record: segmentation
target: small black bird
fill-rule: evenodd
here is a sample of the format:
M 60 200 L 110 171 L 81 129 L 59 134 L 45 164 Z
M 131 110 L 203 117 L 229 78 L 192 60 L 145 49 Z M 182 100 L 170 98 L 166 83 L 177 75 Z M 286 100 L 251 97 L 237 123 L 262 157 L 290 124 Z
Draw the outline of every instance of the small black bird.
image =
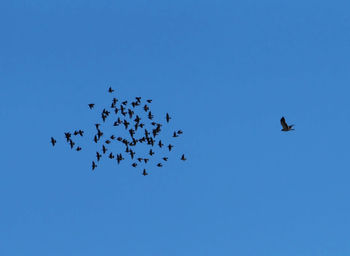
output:
M 107 149 L 103 144 L 102 148 L 103 154 L 105 154 L 107 150 Z
M 98 141 L 96 134 L 94 137 L 94 142 L 97 143 Z
M 72 150 L 75 144 L 72 140 L 69 140 L 70 146 Z
M 71 133 L 67 132 L 64 133 L 67 140 L 68 143 L 71 137 Z
M 148 172 L 147 174 L 146 169 L 143 170 L 143 174 L 144 176 L 148 175 Z
M 144 159 L 143 159 L 145 163 L 146 163 L 150 160 L 146 158 Z
M 130 151 L 130 155 L 133 160 L 134 156 L 135 152 L 131 150 Z
M 181 158 L 181 160 L 185 161 L 186 159 L 184 153 Z
M 98 153 L 100 152 L 96 152 L 97 161 L 99 161 L 102 155 L 100 154 Z
M 158 167 L 162 167 L 163 165 L 160 163 L 157 164 Z
M 97 135 L 99 140 L 103 135 L 103 131 L 102 133 L 99 129 Z
M 162 144 L 161 140 L 160 139 L 158 144 L 160 148 L 165 144 Z
M 166 114 L 166 118 L 167 124 L 169 122 L 171 118 L 167 112 Z
M 82 148 L 78 146 L 76 149 L 76 151 L 80 151 Z
M 150 103 L 153 101 L 150 99 L 148 99 L 147 102 Z
M 177 133 L 175 132 L 174 131 L 173 136 L 174 138 L 178 137 Z
M 168 160 L 168 157 L 163 157 L 163 160 L 166 161 Z
M 146 113 L 149 109 L 150 108 L 146 105 L 144 105 L 144 108 L 143 108 Z
M 151 110 L 148 114 L 148 118 L 151 120 L 152 120 L 154 116 L 152 115 Z
M 138 103 L 141 103 L 141 97 L 135 97 Z
M 133 163 L 132 166 L 135 167 L 137 166 L 137 163 Z
M 181 135 L 179 134 L 183 134 L 182 130 L 178 130 L 177 133 L 177 134 Z
M 115 114 L 118 114 L 119 109 L 117 108 L 115 108 Z
M 55 146 L 56 142 L 56 141 L 52 136 L 51 138 L 51 142 L 52 146 Z
M 282 117 L 280 121 L 283 128 L 282 127 L 281 131 L 289 131 L 294 130 L 293 127 L 295 125 L 290 125 L 288 126 L 286 122 L 284 117 Z
M 111 138 L 110 139 L 114 140 L 115 138 L 115 136 L 113 135 L 109 137 Z
M 115 158 L 114 157 L 114 156 L 111 152 L 109 155 L 110 160 L 111 159 Z
M 115 105 L 117 103 L 118 99 L 114 98 L 113 99 L 113 104 Z
M 93 160 L 92 163 L 92 170 L 94 170 L 97 166 Z
M 138 158 L 136 159 L 140 162 L 142 162 L 143 158 Z
M 153 149 L 150 149 L 149 154 L 151 156 L 155 153 L 151 150 Z
M 99 129 L 100 124 L 98 123 L 96 123 L 95 126 L 98 131 Z
M 122 103 L 123 105 L 127 105 L 127 101 L 123 101 Z
M 171 150 L 174 146 L 170 144 L 168 146 L 169 151 L 171 151 Z
M 128 109 L 129 118 L 131 119 L 134 113 L 135 112 L 130 109 Z
M 113 93 L 114 91 L 110 86 L 108 90 L 109 93 Z
M 89 108 L 92 109 L 93 109 L 93 108 L 95 104 L 91 103 L 92 104 L 88 104 Z
M 125 127 L 125 129 L 127 129 L 129 124 L 131 123 L 127 122 L 124 118 L 124 123 L 123 123 Z
M 110 144 L 110 140 L 106 140 L 105 142 L 106 144 Z

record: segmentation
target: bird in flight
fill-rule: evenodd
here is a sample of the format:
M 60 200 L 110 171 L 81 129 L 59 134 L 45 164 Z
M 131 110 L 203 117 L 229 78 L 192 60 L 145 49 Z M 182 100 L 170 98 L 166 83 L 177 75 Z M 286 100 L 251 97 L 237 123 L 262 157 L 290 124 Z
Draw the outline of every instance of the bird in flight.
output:
M 78 146 L 76 149 L 76 151 L 80 151 L 82 148 Z
M 283 116 L 280 120 L 282 127 L 281 131 L 287 131 L 294 130 L 293 128 L 294 124 L 292 125 L 288 125 L 286 122 L 284 117 Z
M 56 141 L 52 136 L 51 138 L 51 142 L 54 147 L 56 143 Z
M 167 112 L 166 114 L 166 118 L 167 124 L 169 122 L 171 118 Z
M 114 91 L 110 86 L 108 90 L 109 93 L 113 93 Z
M 92 163 L 92 170 L 94 170 L 97 166 L 93 160 Z
M 90 107 L 88 108 L 92 109 L 93 109 L 93 108 L 95 104 L 91 103 L 87 105 Z
M 184 153 L 181 158 L 181 160 L 185 161 L 186 159 Z
M 143 170 L 143 174 L 144 176 L 148 175 L 148 172 L 147 174 L 146 169 Z

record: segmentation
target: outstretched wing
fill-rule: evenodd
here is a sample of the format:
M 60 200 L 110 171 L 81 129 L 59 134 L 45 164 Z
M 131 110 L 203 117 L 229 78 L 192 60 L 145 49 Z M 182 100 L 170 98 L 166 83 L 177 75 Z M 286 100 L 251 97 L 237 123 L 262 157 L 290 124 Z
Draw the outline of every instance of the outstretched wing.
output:
M 283 128 L 284 129 L 288 130 L 288 126 L 286 122 L 284 117 L 282 117 L 280 121 Z

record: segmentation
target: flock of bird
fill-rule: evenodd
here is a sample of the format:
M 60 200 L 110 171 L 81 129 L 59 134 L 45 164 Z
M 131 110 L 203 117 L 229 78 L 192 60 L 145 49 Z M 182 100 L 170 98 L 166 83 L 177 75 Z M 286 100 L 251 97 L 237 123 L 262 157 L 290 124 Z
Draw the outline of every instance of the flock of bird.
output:
M 92 141 L 96 144 L 102 144 L 101 149 L 96 152 L 96 159 L 91 162 L 93 172 L 98 167 L 97 163 L 105 156 L 112 160 L 115 159 L 118 165 L 124 160 L 130 159 L 132 163 L 131 166 L 135 168 L 142 165 L 146 165 L 155 154 L 156 149 L 166 148 L 170 152 L 175 145 L 171 144 L 165 145 L 159 136 L 162 130 L 163 124 L 156 122 L 150 109 L 151 99 L 147 99 L 146 102 L 142 102 L 140 97 L 136 97 L 129 105 L 127 100 L 118 103 L 118 99 L 114 97 L 109 108 L 104 108 L 101 113 L 102 122 L 106 124 L 107 119 L 112 119 L 112 126 L 115 127 L 121 126 L 128 135 L 123 137 L 121 135 L 111 134 L 107 136 L 102 129 L 101 123 L 95 123 L 96 132 L 93 137 Z M 73 141 L 73 137 L 84 137 L 84 131 L 79 129 L 72 132 L 65 132 L 64 134 L 66 141 L 72 150 L 81 151 L 83 147 L 76 145 L 76 141 Z M 118 142 L 125 147 L 125 152 L 113 153 L 110 144 Z M 160 160 L 156 164 L 157 167 L 162 167 L 164 163 L 168 161 L 168 156 L 161 155 Z M 147 149 L 144 153 L 136 152 L 140 144 L 145 145 Z M 176 138 L 183 134 L 183 130 L 177 130 L 173 132 L 172 137 Z M 166 123 L 169 123 L 171 119 L 170 115 L 166 112 L 165 119 Z M 57 142 L 55 138 L 51 136 L 51 143 L 53 147 Z M 91 102 L 88 106 L 90 110 L 94 110 L 95 104 Z M 186 158 L 184 153 L 178 158 L 184 162 Z M 148 173 L 144 167 L 142 173 L 145 177 Z M 115 92 L 110 86 L 108 92 L 112 94 Z M 137 111 L 141 111 L 145 116 L 143 116 Z

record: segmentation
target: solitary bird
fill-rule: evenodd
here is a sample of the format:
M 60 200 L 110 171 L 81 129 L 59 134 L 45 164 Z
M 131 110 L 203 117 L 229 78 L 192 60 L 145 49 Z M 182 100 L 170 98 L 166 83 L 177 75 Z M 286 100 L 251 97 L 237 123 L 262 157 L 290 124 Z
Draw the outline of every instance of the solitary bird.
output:
M 292 125 L 287 125 L 287 124 L 284 117 L 282 117 L 280 121 L 283 128 L 282 127 L 281 131 L 287 131 L 294 130 L 293 128 L 294 124 Z
M 113 93 L 114 91 L 110 86 L 108 90 L 109 93 Z
M 54 147 L 56 143 L 56 141 L 52 136 L 51 138 L 51 142 Z
M 185 161 L 186 159 L 184 153 L 181 158 L 181 160 Z
M 163 165 L 160 163 L 157 164 L 158 167 L 162 167 Z
M 93 108 L 95 104 L 91 103 L 92 104 L 88 104 L 89 108 L 92 109 L 93 109 Z
M 169 122 L 171 118 L 167 112 L 166 114 L 166 118 L 167 124 Z
M 76 151 L 80 151 L 82 148 L 78 146 L 76 149 Z

